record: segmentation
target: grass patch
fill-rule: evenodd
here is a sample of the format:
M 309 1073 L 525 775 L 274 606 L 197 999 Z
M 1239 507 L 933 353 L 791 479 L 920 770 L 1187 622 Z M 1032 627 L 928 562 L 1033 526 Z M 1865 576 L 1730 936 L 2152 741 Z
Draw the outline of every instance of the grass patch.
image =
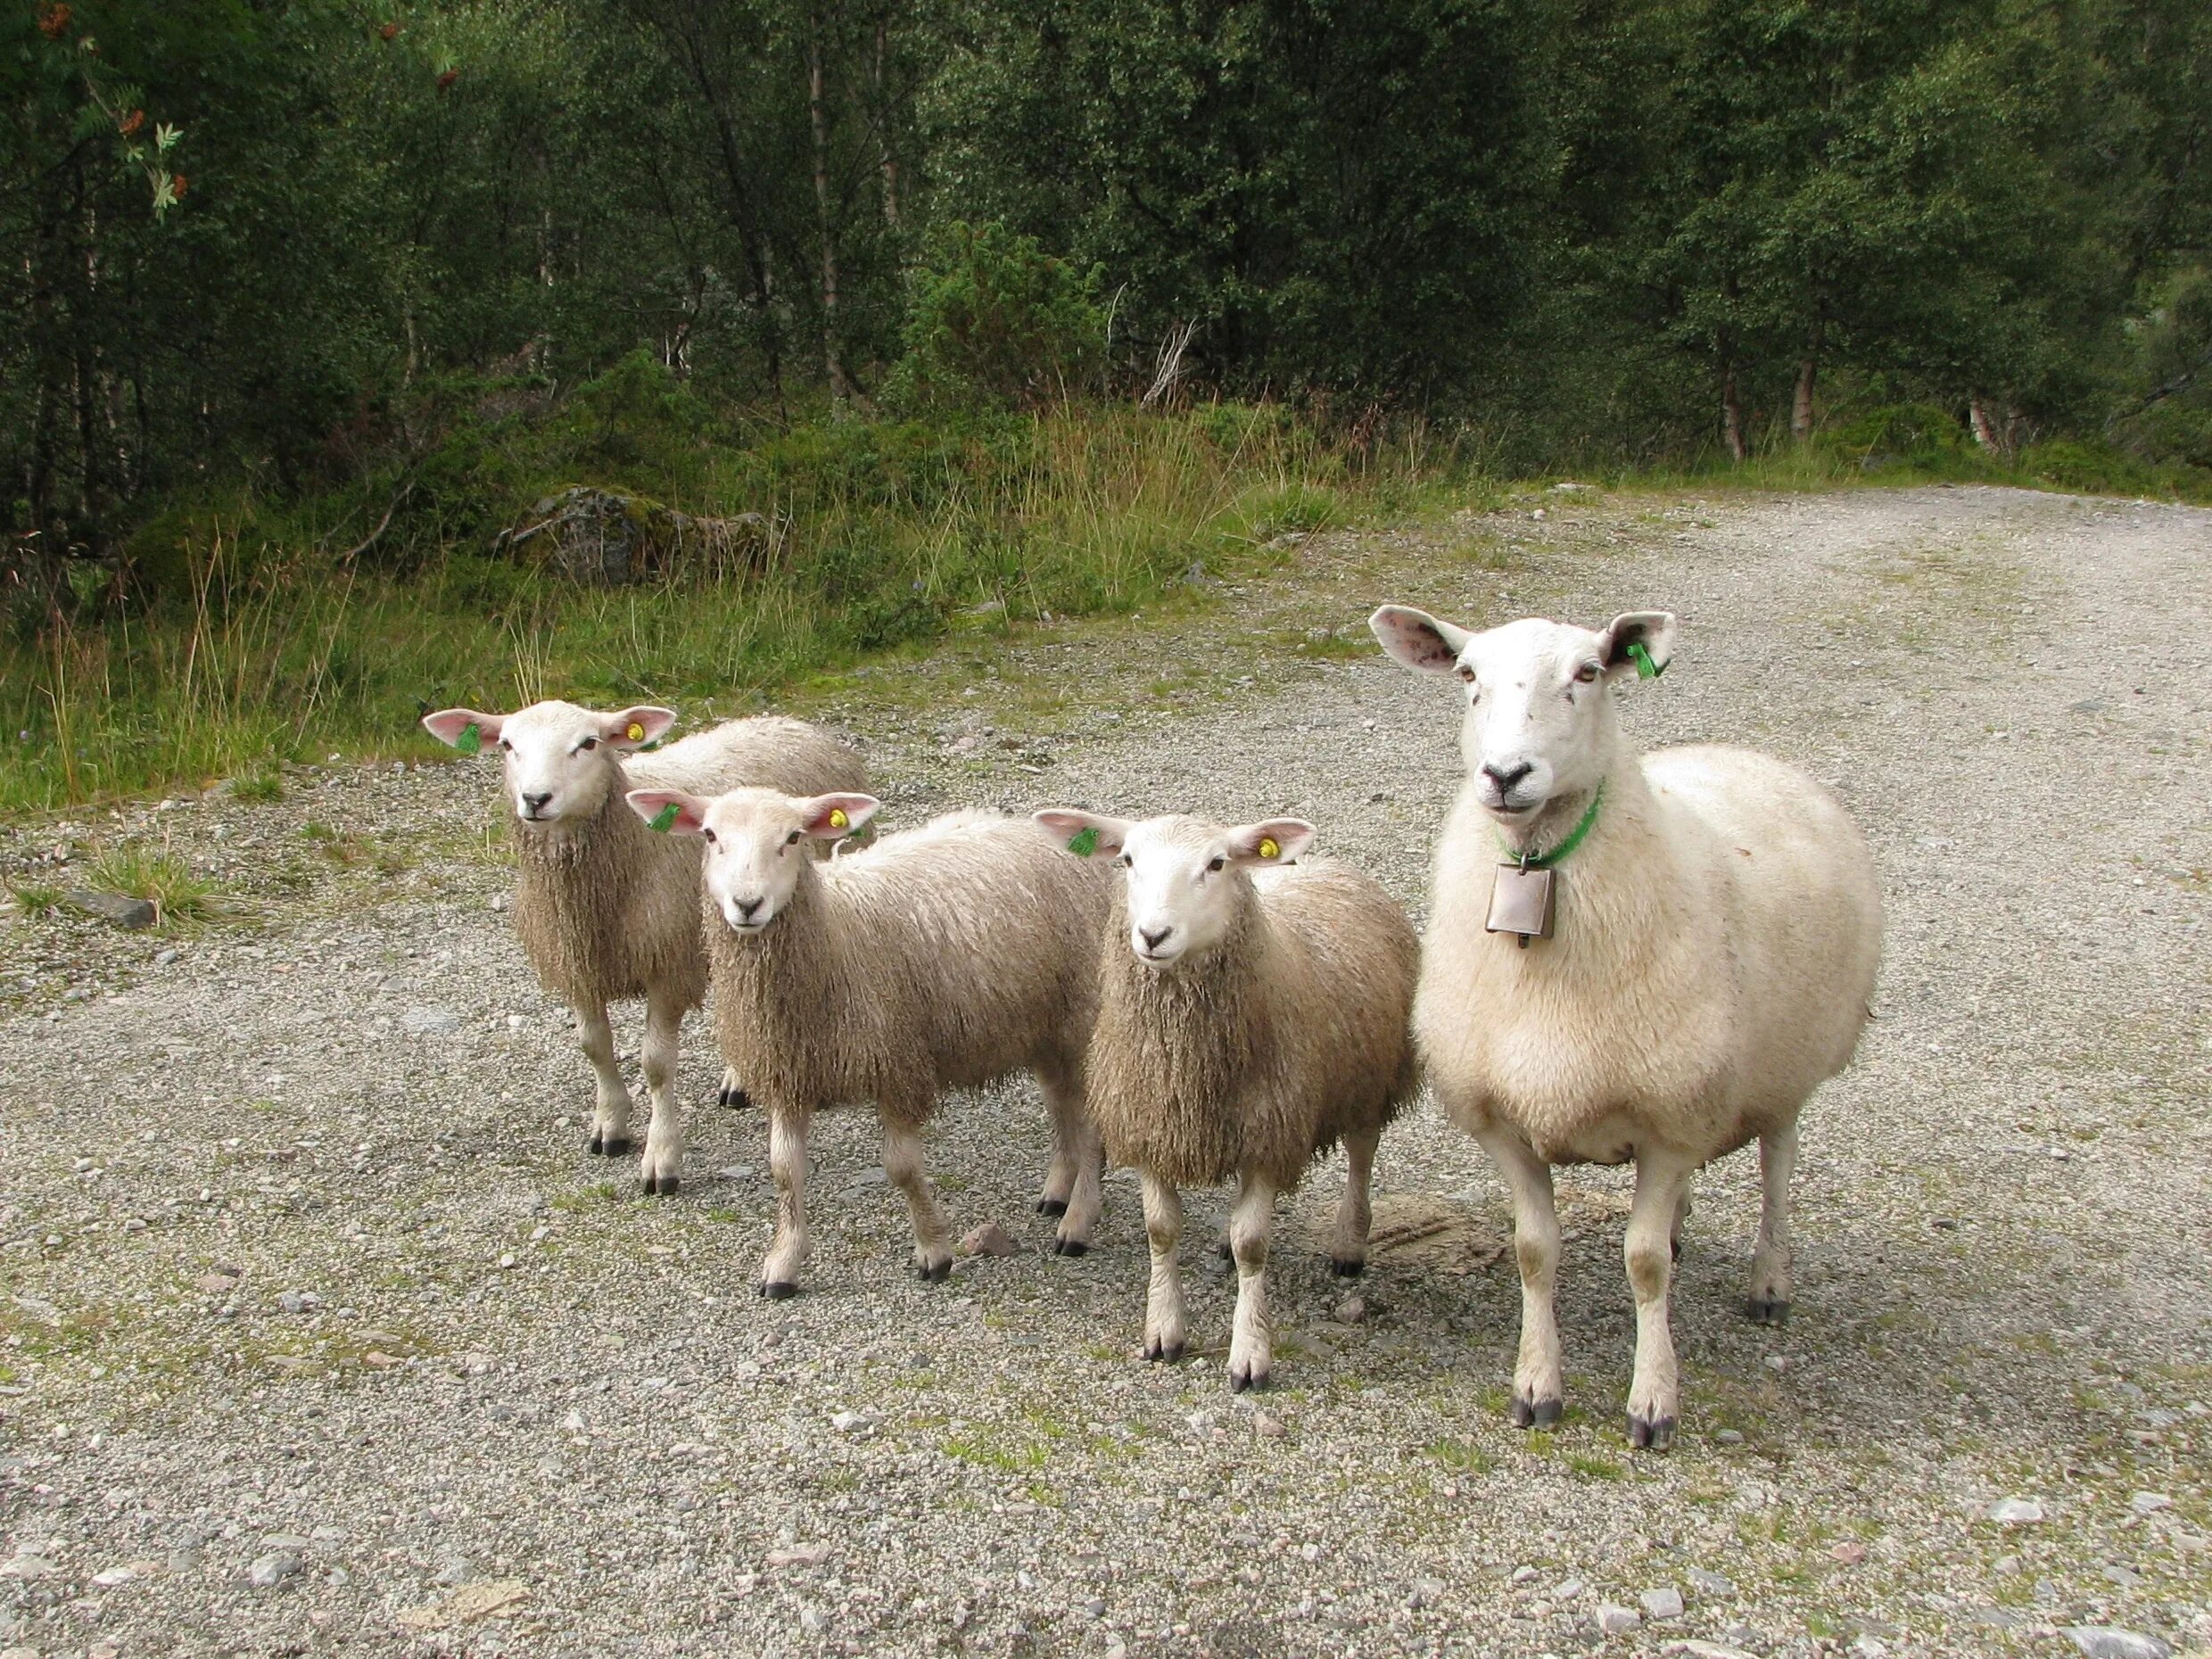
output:
M 1425 1449 L 1428 1456 L 1448 1471 L 1457 1473 L 1488 1473 L 1494 1466 L 1493 1460 L 1471 1441 L 1454 1438 L 1443 1438 L 1432 1442 Z
M 62 902 L 65 890 L 59 887 L 30 880 L 11 879 L 3 884 L 16 910 L 27 916 L 43 915 L 57 910 Z
M 1581 1454 L 1569 1454 L 1564 1460 L 1568 1467 L 1576 1473 L 1596 1480 L 1618 1481 L 1626 1477 L 1622 1465 L 1604 1457 Z
M 154 907 L 156 926 L 165 928 L 177 923 L 210 921 L 241 913 L 239 905 L 209 881 L 194 875 L 173 854 L 140 846 L 128 846 L 100 851 L 85 868 L 87 885 L 97 890 L 144 900 Z
M 244 803 L 258 805 L 274 804 L 285 797 L 285 787 L 281 774 L 273 769 L 266 769 L 233 780 L 230 792 L 234 798 Z

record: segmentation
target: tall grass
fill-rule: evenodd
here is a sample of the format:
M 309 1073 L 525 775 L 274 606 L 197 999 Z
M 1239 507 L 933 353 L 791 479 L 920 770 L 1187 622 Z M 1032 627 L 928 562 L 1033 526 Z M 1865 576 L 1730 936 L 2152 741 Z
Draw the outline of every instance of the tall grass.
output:
M 759 511 L 772 526 L 763 568 L 675 573 L 654 585 L 580 588 L 532 558 L 491 556 L 474 532 L 376 567 L 334 562 L 301 516 L 250 499 L 177 527 L 161 552 L 167 588 L 120 612 L 49 617 L 0 641 L 0 811 L 51 807 L 227 777 L 260 780 L 284 760 L 428 752 L 417 716 L 448 704 L 504 707 L 557 695 L 600 705 L 656 698 L 723 713 L 762 702 L 797 679 L 957 628 L 1118 610 L 1146 603 L 1201 563 L 1215 574 L 1266 562 L 1274 539 L 1403 499 L 1449 469 L 1450 458 L 1416 432 L 1383 452 L 1329 443 L 1276 410 L 1226 407 L 1174 414 L 1065 409 L 953 433 L 896 425 L 806 428 L 751 446 L 693 445 L 676 466 L 564 454 L 553 465 L 594 466 L 594 481 L 653 484 L 690 512 Z M 507 518 L 521 499 L 564 476 L 544 465 L 486 516 Z M 449 483 L 435 523 L 452 525 L 460 509 Z

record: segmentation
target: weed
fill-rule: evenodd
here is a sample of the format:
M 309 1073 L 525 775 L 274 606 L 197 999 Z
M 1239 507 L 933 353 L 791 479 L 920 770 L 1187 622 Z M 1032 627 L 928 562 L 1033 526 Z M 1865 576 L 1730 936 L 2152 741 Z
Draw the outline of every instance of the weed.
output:
M 1494 1466 L 1491 1459 L 1471 1441 L 1446 1437 L 1432 1442 L 1426 1449 L 1427 1455 L 1446 1469 L 1455 1473 L 1486 1473 Z
M 1567 1465 L 1575 1472 L 1593 1479 L 1607 1481 L 1617 1481 L 1624 1478 L 1625 1471 L 1620 1464 L 1600 1457 L 1570 1453 L 1565 1459 Z
M 178 922 L 207 921 L 240 913 L 240 907 L 209 881 L 194 875 L 182 862 L 169 853 L 136 846 L 123 846 L 101 851 L 87 867 L 87 884 L 97 890 L 144 900 L 153 906 L 157 926 L 165 928 Z
M 258 805 L 273 804 L 285 798 L 285 789 L 281 775 L 274 770 L 262 770 L 234 780 L 230 792 L 233 797 L 241 802 Z
M 44 914 L 56 910 L 62 902 L 65 890 L 61 887 L 29 880 L 11 879 L 4 883 L 4 888 L 17 909 L 26 916 Z

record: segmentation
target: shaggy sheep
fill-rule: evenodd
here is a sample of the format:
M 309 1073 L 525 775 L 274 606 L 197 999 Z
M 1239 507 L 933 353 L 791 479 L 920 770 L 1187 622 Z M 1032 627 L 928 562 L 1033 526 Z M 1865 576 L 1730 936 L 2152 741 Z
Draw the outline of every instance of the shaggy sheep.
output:
M 804 856 L 805 842 L 833 840 L 862 829 L 879 808 L 868 795 L 831 792 L 802 799 L 761 788 L 738 788 L 713 799 L 666 788 L 633 791 L 628 798 L 641 818 L 673 812 L 673 830 L 706 839 L 704 910 L 717 1033 L 723 1055 L 770 1113 L 770 1161 L 779 1199 L 775 1234 L 762 1270 L 762 1295 L 792 1296 L 809 1250 L 804 1192 L 808 1128 L 814 1110 L 872 1101 L 882 1126 L 884 1168 L 910 1206 L 918 1275 L 928 1282 L 946 1278 L 953 1260 L 946 1228 L 926 1179 L 919 1129 L 933 1117 L 945 1088 L 982 1085 L 1021 1069 L 1036 1075 L 1052 1117 L 1055 1152 L 1040 1210 L 1061 1216 L 1055 1250 L 1082 1255 L 1101 1210 L 1101 1158 L 1084 1106 L 1083 1056 L 1096 1006 L 1091 966 L 1108 899 L 1103 878 L 1065 858 L 1028 821 L 956 813 L 821 864 Z
M 1790 1296 L 1787 1202 L 1800 1109 L 1819 1084 L 1848 1063 L 1869 1011 L 1882 929 L 1877 879 L 1862 838 L 1831 793 L 1785 763 L 1737 748 L 1694 746 L 1640 757 L 1619 729 L 1612 688 L 1667 667 L 1676 623 L 1669 613 L 1627 613 L 1599 632 L 1533 618 L 1477 633 L 1405 607 L 1383 607 L 1370 622 L 1387 652 L 1407 666 L 1465 681 L 1464 782 L 1440 836 L 1414 1029 L 1440 1104 L 1499 1164 L 1512 1188 L 1523 1311 L 1511 1416 L 1520 1425 L 1554 1422 L 1561 1413 L 1561 1360 L 1552 1305 L 1559 1242 L 1550 1169 L 1567 1163 L 1637 1164 L 1624 1257 L 1637 1306 L 1638 1345 L 1627 1411 L 1630 1443 L 1657 1450 L 1671 1444 L 1680 1396 L 1669 1311 L 1672 1262 L 1696 1170 L 1755 1139 L 1761 1143 L 1764 1201 L 1747 1311 L 1762 1322 L 1786 1318 Z
M 786 718 L 731 721 L 646 755 L 636 750 L 663 736 L 677 718 L 672 710 L 645 706 L 607 714 L 549 700 L 505 716 L 458 708 L 430 714 L 422 722 L 434 736 L 468 753 L 495 748 L 502 756 L 519 860 L 514 920 L 526 954 L 548 990 L 565 999 L 578 1016 L 582 1047 L 597 1074 L 597 1103 L 587 1151 L 614 1157 L 628 1151 L 631 1096 L 616 1064 L 607 1003 L 642 996 L 648 1004 L 641 1066 L 653 1107 L 641 1161 L 645 1192 L 673 1194 L 679 1187 L 683 1145 L 681 1113 L 674 1091 L 678 1036 L 683 1015 L 702 1002 L 707 977 L 697 912 L 697 846 L 651 833 L 623 804 L 626 790 L 643 784 L 714 790 L 748 782 L 806 791 L 866 787 L 865 769 L 852 750 L 820 729 Z M 723 1099 L 741 1098 L 735 1077 L 724 1075 Z
M 1151 1259 L 1143 1351 L 1148 1358 L 1174 1361 L 1185 1347 L 1185 1320 L 1176 1259 L 1183 1185 L 1239 1182 L 1228 1240 L 1240 1280 L 1227 1369 L 1233 1391 L 1265 1385 L 1272 1362 L 1265 1278 L 1275 1196 L 1296 1189 L 1309 1164 L 1342 1141 L 1349 1171 L 1331 1250 L 1335 1271 L 1349 1275 L 1365 1268 L 1372 1162 L 1382 1130 L 1414 1095 L 1418 1077 L 1408 1025 L 1419 962 L 1418 942 L 1401 909 L 1363 873 L 1328 861 L 1292 865 L 1314 837 L 1312 825 L 1287 819 L 1228 829 L 1181 816 L 1132 822 L 1068 810 L 1036 814 L 1055 838 L 1094 861 L 1114 857 L 1124 869 L 1098 959 L 1102 1003 L 1087 1060 L 1092 1111 L 1110 1155 L 1140 1171 Z

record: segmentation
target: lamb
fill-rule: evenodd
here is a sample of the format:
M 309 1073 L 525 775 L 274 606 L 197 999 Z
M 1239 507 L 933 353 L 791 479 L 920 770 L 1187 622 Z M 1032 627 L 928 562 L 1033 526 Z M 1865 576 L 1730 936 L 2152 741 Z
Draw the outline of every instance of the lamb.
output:
M 1786 1320 L 1791 1294 L 1787 1202 L 1801 1110 L 1817 1085 L 1848 1064 L 1868 1015 L 1881 943 L 1881 897 L 1866 844 L 1829 791 L 1780 761 L 1735 747 L 1697 746 L 1639 756 L 1618 726 L 1614 688 L 1666 669 L 1677 628 L 1671 613 L 1628 612 L 1599 631 L 1532 618 L 1477 633 L 1405 607 L 1384 606 L 1370 621 L 1386 651 L 1411 669 L 1459 678 L 1467 688 L 1460 743 L 1467 773 L 1440 835 L 1414 1028 L 1440 1105 L 1498 1162 L 1512 1189 L 1523 1309 L 1511 1416 L 1518 1426 L 1549 1424 L 1562 1414 L 1561 1360 L 1552 1301 L 1560 1245 L 1550 1168 L 1567 1163 L 1637 1164 L 1624 1252 L 1638 1326 L 1626 1429 L 1633 1447 L 1666 1450 L 1679 1416 L 1679 1379 L 1669 1319 L 1671 1272 L 1696 1170 L 1758 1139 L 1764 1200 L 1746 1312 L 1762 1323 Z
M 669 788 L 632 791 L 628 800 L 641 818 L 670 817 L 674 833 L 705 838 L 704 911 L 717 1034 L 723 1055 L 770 1112 L 770 1163 L 779 1201 L 774 1236 L 762 1269 L 759 1292 L 772 1300 L 794 1296 L 809 1249 L 804 1188 L 810 1120 L 815 1110 L 872 1101 L 882 1126 L 884 1169 L 906 1199 L 915 1237 L 914 1269 L 926 1283 L 946 1279 L 953 1261 L 945 1225 L 927 1182 L 918 1131 L 934 1117 L 945 1089 L 982 1085 L 1024 1069 L 1037 1077 L 1052 1118 L 1055 1152 L 1039 1210 L 1060 1217 L 1055 1252 L 1083 1255 L 1101 1211 L 1101 1155 L 1085 1110 L 1084 1055 L 1097 1003 L 1091 967 L 1108 898 L 1103 877 L 1068 860 L 1028 821 L 975 813 L 954 813 L 821 864 L 804 857 L 803 842 L 836 840 L 867 826 L 879 805 L 866 794 L 830 791 L 801 799 L 766 788 L 739 788 L 710 799 Z
M 1349 1169 L 1331 1246 L 1333 1270 L 1347 1276 L 1365 1270 L 1372 1164 L 1382 1131 L 1416 1094 L 1419 1076 L 1408 1025 L 1419 963 L 1419 943 L 1402 910 L 1366 876 L 1336 862 L 1296 863 L 1316 835 L 1311 824 L 1286 818 L 1228 829 L 1184 815 L 1132 821 L 1055 809 L 1036 816 L 1054 837 L 1090 861 L 1117 857 L 1127 878 L 1118 888 L 1097 962 L 1102 1003 L 1088 1055 L 1091 1105 L 1109 1154 L 1140 1171 L 1151 1262 L 1143 1351 L 1148 1359 L 1174 1362 L 1186 1345 L 1185 1318 L 1176 1258 L 1183 1186 L 1239 1182 L 1228 1239 L 1239 1281 L 1227 1370 L 1233 1392 L 1266 1385 L 1273 1365 L 1265 1278 L 1276 1195 L 1297 1189 L 1308 1165 L 1342 1141 Z
M 697 914 L 698 848 L 648 831 L 623 804 L 623 794 L 638 785 L 716 789 L 749 782 L 806 791 L 867 787 L 866 771 L 855 753 L 824 730 L 795 720 L 764 717 L 729 722 L 646 755 L 637 750 L 662 738 L 678 718 L 673 710 L 647 705 L 603 714 L 562 701 L 543 701 L 506 716 L 455 707 L 425 716 L 422 724 L 442 740 L 472 754 L 493 747 L 502 755 L 519 863 L 514 920 L 525 953 L 548 991 L 567 1001 L 578 1018 L 582 1047 L 597 1076 L 597 1102 L 587 1151 L 617 1157 L 630 1150 L 631 1094 L 616 1065 L 607 1003 L 639 996 L 648 1003 L 641 1065 L 652 1108 L 640 1167 L 644 1192 L 665 1196 L 679 1190 L 684 1140 L 681 1110 L 674 1093 L 678 1036 L 684 1014 L 702 1003 L 708 975 Z M 734 1077 L 723 1077 L 724 1103 L 744 1098 Z

